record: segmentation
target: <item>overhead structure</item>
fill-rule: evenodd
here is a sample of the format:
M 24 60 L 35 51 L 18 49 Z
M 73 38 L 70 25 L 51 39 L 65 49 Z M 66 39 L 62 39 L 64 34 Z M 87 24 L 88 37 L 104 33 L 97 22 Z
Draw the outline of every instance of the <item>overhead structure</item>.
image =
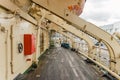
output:
M 49 30 L 54 30 L 59 33 L 70 39 L 72 43 L 71 46 L 72 44 L 72 48 L 74 48 L 74 38 L 66 33 L 65 34 L 64 30 L 55 24 L 53 24 L 49 26 Z
M 50 27 L 51 27 L 57 30 L 58 31 L 60 31 L 62 27 L 64 29 L 78 37 L 84 40 L 84 42 L 85 40 L 88 45 L 88 50 L 89 48 L 88 52 L 89 52 L 88 56 L 92 58 L 93 58 L 93 54 L 95 49 L 93 49 L 94 45 L 93 41 L 88 37 L 90 36 L 88 36 L 84 33 L 78 30 L 72 26 L 71 26 L 67 24 L 65 24 L 67 23 L 62 20 L 58 18 L 57 17 L 57 16 L 52 15 L 52 17 L 48 15 L 50 14 L 47 15 L 46 13 L 46 18 L 55 23 L 55 24 L 50 25 Z M 61 28 L 60 28 L 60 27 L 61 27 Z
M 71 43 L 73 49 L 74 46 L 74 38 L 66 33 L 64 32 L 62 31 L 64 30 L 60 30 L 60 28 L 54 26 L 53 28 L 53 24 L 50 28 L 49 26 L 49 30 L 55 30 L 57 32 L 70 39 L 72 43 L 72 45 Z
M 75 27 L 80 30 L 86 33 L 95 38 L 99 41 L 104 43 L 107 47 L 109 51 L 110 55 L 110 69 L 114 72 L 118 74 L 120 74 L 120 67 L 119 69 L 120 65 L 120 46 L 116 40 L 109 34 L 96 26 L 88 22 L 87 22 L 80 18 L 76 15 L 75 15 L 68 10 L 67 7 L 69 4 L 73 4 L 72 1 L 68 1 L 70 2 L 68 4 L 64 2 L 68 2 L 64 0 L 60 0 L 58 4 L 58 0 L 31 0 L 34 2 L 37 4 L 38 4 L 47 10 L 48 10 L 61 18 L 67 21 L 67 22 Z M 78 1 L 80 2 L 82 0 Z M 53 7 L 56 6 L 58 7 Z

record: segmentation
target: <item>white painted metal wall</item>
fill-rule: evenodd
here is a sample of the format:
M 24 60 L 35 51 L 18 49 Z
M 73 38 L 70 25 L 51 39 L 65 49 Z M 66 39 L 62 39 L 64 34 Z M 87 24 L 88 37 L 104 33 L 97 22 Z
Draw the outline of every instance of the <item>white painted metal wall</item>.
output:
M 25 56 L 24 53 L 24 49 L 21 54 L 20 52 L 19 54 L 18 49 L 18 43 L 22 43 L 24 47 L 24 34 L 33 34 L 35 37 L 35 39 L 37 35 L 37 31 L 36 26 L 26 21 L 18 16 L 14 16 L 13 14 L 9 14 L 5 11 L 1 9 L 0 12 L 0 41 L 1 39 L 0 44 L 0 56 L 1 54 L 0 59 L 0 80 L 12 80 L 20 73 L 22 74 L 23 73 L 29 68 L 33 61 L 37 60 L 36 59 L 35 57 L 39 58 L 38 57 L 42 54 L 40 54 L 40 49 L 37 55 L 35 51 L 32 55 Z M 44 34 L 45 34 L 44 45 L 44 52 L 47 48 L 48 49 L 49 42 L 48 38 L 49 38 L 48 32 L 43 30 Z M 32 60 L 30 61 L 26 61 L 26 59 L 27 59 L 29 58 Z M 12 42 L 11 44 L 11 40 L 12 38 Z M 11 59 L 12 57 L 12 61 Z M 12 63 L 12 67 L 11 65 Z

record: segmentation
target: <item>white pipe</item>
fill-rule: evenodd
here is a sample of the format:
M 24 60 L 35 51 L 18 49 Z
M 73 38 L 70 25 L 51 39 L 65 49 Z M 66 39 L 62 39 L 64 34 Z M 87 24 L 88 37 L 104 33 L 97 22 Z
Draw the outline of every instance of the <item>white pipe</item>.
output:
M 6 71 L 5 76 L 6 80 L 8 80 L 8 54 L 7 56 L 8 52 L 8 31 L 7 29 L 6 34 L 7 32 L 5 41 L 6 53 L 5 55 L 6 59 L 6 63 L 5 68 L 6 66 Z
M 42 26 L 41 23 L 45 16 L 45 11 L 44 14 L 38 22 L 38 27 L 37 25 L 38 29 L 37 32 L 36 45 L 36 53 L 35 58 L 35 62 L 39 62 L 38 61 L 37 57 L 39 53 L 39 44 L 40 46 L 39 42 L 40 43 L 39 41 L 40 37 L 39 39 L 40 35 L 40 27 Z
M 11 59 L 10 63 L 11 69 L 11 74 L 15 73 L 13 71 L 13 48 L 14 50 L 13 45 L 13 41 L 14 43 L 13 38 L 13 25 L 11 25 L 10 35 L 11 43 Z

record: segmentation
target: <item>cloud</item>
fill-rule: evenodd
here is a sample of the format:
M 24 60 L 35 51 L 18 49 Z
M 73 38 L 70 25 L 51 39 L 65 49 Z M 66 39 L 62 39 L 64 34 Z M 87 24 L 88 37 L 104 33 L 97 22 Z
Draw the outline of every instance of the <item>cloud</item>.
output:
M 98 0 L 100 1 L 96 0 L 90 0 L 90 2 L 95 3 L 101 3 L 106 2 L 111 0 Z M 87 1 L 88 1 L 89 0 L 87 0 Z
M 89 0 L 89 1 L 87 0 L 86 4 L 89 3 L 93 4 L 94 7 L 98 7 L 101 6 L 101 5 L 104 6 L 108 1 L 110 1 L 110 0 L 100 0 L 98 1 L 98 0 Z M 94 3 L 94 4 L 93 3 Z
M 110 19 L 111 15 L 107 13 L 103 12 L 105 13 L 97 12 L 90 12 L 92 13 L 85 16 L 84 17 L 84 18 L 89 19 L 89 18 L 97 21 L 107 21 L 109 17 Z
M 81 16 L 79 16 L 86 20 L 96 24 L 97 25 L 101 25 L 113 23 L 117 21 L 120 21 L 120 9 L 119 11 L 120 3 L 119 5 L 120 1 L 120 0 L 115 0 L 117 1 L 113 0 L 87 0 L 86 4 L 85 5 L 84 10 Z

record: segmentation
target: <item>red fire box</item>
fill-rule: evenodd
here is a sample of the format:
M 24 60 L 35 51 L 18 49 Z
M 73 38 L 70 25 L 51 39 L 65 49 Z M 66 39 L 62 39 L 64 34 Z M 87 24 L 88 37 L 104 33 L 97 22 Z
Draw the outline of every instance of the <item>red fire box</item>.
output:
M 35 36 L 32 34 L 24 34 L 24 55 L 30 55 L 35 52 Z

